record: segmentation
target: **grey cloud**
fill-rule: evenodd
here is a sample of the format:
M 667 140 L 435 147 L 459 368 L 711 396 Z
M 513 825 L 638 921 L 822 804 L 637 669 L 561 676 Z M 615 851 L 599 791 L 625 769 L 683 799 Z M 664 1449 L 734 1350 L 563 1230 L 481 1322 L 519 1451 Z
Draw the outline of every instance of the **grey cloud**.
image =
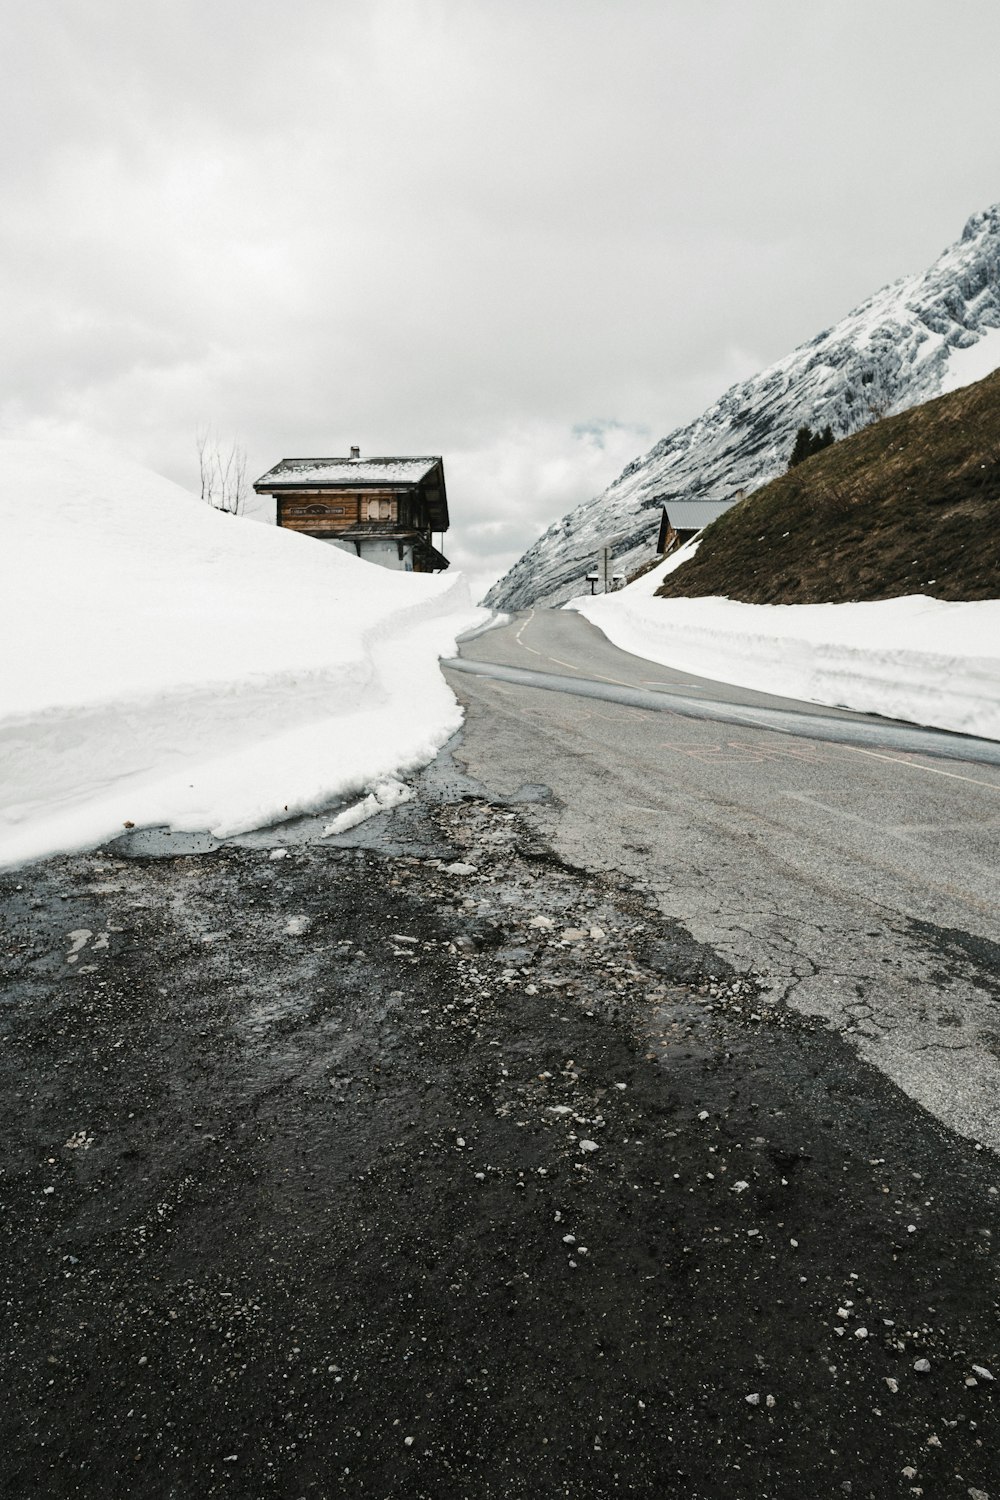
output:
M 502 7 L 451 0 L 296 0 L 180 0 L 138 7 L 129 0 L 58 0 L 5 8 L 9 84 L 0 100 L 0 128 L 11 145 L 0 168 L 1 317 L 0 410 L 8 427 L 95 432 L 184 484 L 195 483 L 194 429 L 204 421 L 244 438 L 259 473 L 285 454 L 347 450 L 443 452 L 455 524 L 448 550 L 479 577 L 498 573 L 556 517 L 609 482 L 626 462 L 733 383 L 827 325 L 884 281 L 927 265 L 972 211 L 1000 197 L 992 115 L 1000 15 L 991 0 L 970 0 L 959 10 L 928 0 L 719 3 L 700 7 L 660 0 L 506 0 Z M 944 67 L 959 19 L 977 43 Z

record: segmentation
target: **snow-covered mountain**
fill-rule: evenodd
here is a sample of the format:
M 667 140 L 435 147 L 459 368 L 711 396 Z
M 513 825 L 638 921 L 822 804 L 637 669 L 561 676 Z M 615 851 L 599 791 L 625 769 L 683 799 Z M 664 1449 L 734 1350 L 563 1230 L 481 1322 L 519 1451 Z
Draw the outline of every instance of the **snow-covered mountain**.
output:
M 584 590 L 584 578 L 600 545 L 614 544 L 616 569 L 628 572 L 653 556 L 662 503 L 730 499 L 740 490 L 753 490 L 786 470 L 797 428 L 807 422 L 814 429 L 831 425 L 837 437 L 853 432 L 878 417 L 896 412 L 984 377 L 1000 365 L 1000 203 L 970 218 L 958 242 L 946 250 L 925 274 L 902 279 L 881 290 L 836 325 L 758 375 L 731 388 L 697 420 L 662 439 L 644 456 L 633 461 L 609 488 L 553 525 L 487 594 L 485 603 L 504 608 L 560 603 Z

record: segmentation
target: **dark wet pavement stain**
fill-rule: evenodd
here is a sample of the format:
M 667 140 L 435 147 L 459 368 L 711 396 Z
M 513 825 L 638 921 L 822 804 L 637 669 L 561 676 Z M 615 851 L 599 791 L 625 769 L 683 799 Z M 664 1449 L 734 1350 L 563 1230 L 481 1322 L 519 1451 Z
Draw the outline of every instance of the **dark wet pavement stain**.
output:
M 763 1000 L 754 975 L 737 975 L 624 881 L 576 870 L 554 858 L 514 806 L 450 781 L 342 841 L 278 830 L 196 856 L 124 858 L 114 850 L 50 862 L 3 878 L 1 1262 L 8 1319 L 1 1347 L 5 1496 L 130 1496 L 602 1497 L 623 1494 L 761 1500 L 924 1493 L 957 1498 L 997 1486 L 993 1382 L 974 1366 L 1000 1374 L 994 1247 L 1000 1177 L 994 1158 L 952 1137 L 823 1029 Z

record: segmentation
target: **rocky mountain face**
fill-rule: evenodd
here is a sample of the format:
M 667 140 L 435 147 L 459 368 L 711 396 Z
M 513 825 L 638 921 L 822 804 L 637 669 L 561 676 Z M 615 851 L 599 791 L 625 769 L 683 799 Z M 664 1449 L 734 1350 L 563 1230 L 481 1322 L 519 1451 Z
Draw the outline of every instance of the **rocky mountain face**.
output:
M 754 490 L 786 470 L 797 429 L 806 422 L 816 430 L 829 424 L 837 438 L 984 376 L 1000 365 L 1000 203 L 970 219 L 959 241 L 944 252 L 925 274 L 902 279 L 878 292 L 845 318 L 757 376 L 733 386 L 697 420 L 661 439 L 646 455 L 633 461 L 609 488 L 552 525 L 487 594 L 485 603 L 503 609 L 558 604 L 585 590 L 584 580 L 599 546 L 614 545 L 616 570 L 629 572 L 652 557 L 662 505 L 678 501 L 735 499 L 738 490 Z

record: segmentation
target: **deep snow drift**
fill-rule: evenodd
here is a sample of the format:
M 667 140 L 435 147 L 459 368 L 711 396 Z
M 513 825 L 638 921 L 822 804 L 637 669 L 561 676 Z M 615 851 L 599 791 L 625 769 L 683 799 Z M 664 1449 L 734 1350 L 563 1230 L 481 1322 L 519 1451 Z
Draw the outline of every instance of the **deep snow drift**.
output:
M 774 694 L 863 711 L 1000 741 L 1000 601 L 951 603 L 919 595 L 865 603 L 806 605 L 751 605 L 723 598 L 661 599 L 653 595 L 665 573 L 679 566 L 699 543 L 695 541 L 618 594 L 574 599 L 570 605 L 597 626 L 615 645 L 635 655 L 701 676 Z
M 959 241 L 947 249 L 926 273 L 909 277 L 881 290 L 844 319 L 763 372 L 732 387 L 697 420 L 663 438 L 646 455 L 633 461 L 603 494 L 585 502 L 549 529 L 487 594 L 485 603 L 504 609 L 560 603 L 579 593 L 600 545 L 614 545 L 617 568 L 629 574 L 653 555 L 662 505 L 675 500 L 730 501 L 741 488 L 751 491 L 786 470 L 797 427 L 806 422 L 817 430 L 829 423 L 838 437 L 856 431 L 878 417 L 903 410 L 987 376 L 1000 365 L 1000 208 L 999 204 L 970 218 Z
M 0 620 L 6 645 L 0 676 L 0 865 L 96 844 L 134 824 L 229 834 L 320 807 L 334 798 L 371 788 L 430 759 L 460 723 L 460 708 L 438 669 L 438 657 L 454 654 L 456 636 L 483 619 L 460 576 L 403 574 L 381 569 L 314 540 L 217 513 L 172 483 L 130 462 L 91 453 L 54 453 L 39 443 L 0 440 Z

